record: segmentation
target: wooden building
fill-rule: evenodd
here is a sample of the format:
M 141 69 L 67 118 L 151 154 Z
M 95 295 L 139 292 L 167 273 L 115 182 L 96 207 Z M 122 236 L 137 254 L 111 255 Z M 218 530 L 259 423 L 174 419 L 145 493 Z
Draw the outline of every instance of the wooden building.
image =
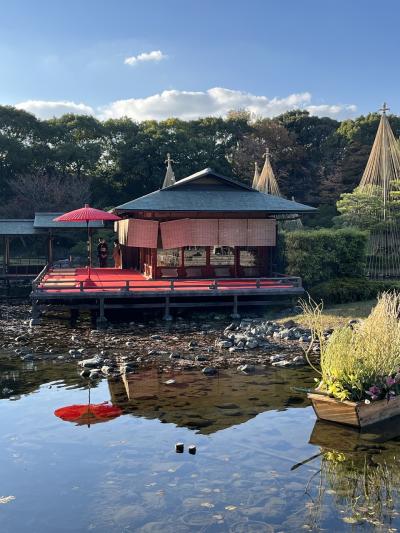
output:
M 133 268 L 143 274 L 146 279 L 162 279 L 241 278 L 272 277 L 274 269 L 274 260 L 277 241 L 276 236 L 277 229 L 276 216 L 282 217 L 311 212 L 313 208 L 276 196 L 263 193 L 235 180 L 221 175 L 208 168 L 152 193 L 116 207 L 113 211 L 124 219 L 115 224 L 122 249 L 123 268 Z

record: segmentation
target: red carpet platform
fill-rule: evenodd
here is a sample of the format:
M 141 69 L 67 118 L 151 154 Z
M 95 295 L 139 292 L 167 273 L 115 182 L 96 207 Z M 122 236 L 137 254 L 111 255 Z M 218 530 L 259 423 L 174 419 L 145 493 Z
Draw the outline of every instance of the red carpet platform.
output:
M 147 280 L 143 275 L 136 271 L 107 268 L 102 269 L 98 268 L 92 269 L 88 280 L 88 272 L 86 268 L 76 269 L 56 269 L 48 271 L 37 285 L 37 290 L 43 293 L 62 294 L 91 293 L 114 293 L 124 291 L 132 293 L 142 293 L 147 292 L 156 293 L 218 290 L 219 291 L 262 291 L 277 289 L 288 289 L 298 287 L 298 278 L 285 277 L 250 279 L 243 278 L 227 279 L 183 279 Z

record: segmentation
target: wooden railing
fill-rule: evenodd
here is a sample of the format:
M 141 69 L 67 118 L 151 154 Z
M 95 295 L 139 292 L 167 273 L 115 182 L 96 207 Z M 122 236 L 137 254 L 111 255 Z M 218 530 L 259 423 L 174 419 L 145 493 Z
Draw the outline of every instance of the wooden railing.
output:
M 32 283 L 34 291 L 44 293 L 54 291 L 71 291 L 79 293 L 108 293 L 112 292 L 119 293 L 157 292 L 168 293 L 196 290 L 200 290 L 220 292 L 255 289 L 260 290 L 276 289 L 281 285 L 285 288 L 302 288 L 301 278 L 282 275 L 278 277 L 264 278 L 229 278 L 207 279 L 195 279 L 191 280 L 187 279 L 141 280 L 125 280 L 124 285 L 121 286 L 121 281 L 117 286 L 114 279 L 102 279 L 97 282 L 88 280 L 82 281 L 71 281 L 71 279 L 63 281 L 59 279 L 62 271 L 58 274 L 58 279 L 52 280 L 51 277 L 43 281 L 45 275 L 48 267 L 46 266 L 39 275 Z M 66 274 L 69 278 L 72 274 Z
M 47 273 L 49 269 L 49 263 L 47 263 L 40 272 L 37 276 L 32 282 L 32 288 L 33 290 L 37 290 L 43 279 Z

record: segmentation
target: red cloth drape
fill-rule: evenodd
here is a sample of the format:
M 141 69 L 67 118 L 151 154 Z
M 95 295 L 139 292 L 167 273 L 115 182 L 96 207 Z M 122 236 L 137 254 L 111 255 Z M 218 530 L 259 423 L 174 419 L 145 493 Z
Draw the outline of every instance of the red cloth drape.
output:
M 248 219 L 247 223 L 247 246 L 276 246 L 276 219 Z
M 172 221 L 160 223 L 162 241 L 162 245 L 164 249 L 178 248 L 186 246 L 276 246 L 276 219 L 179 219 Z
M 158 236 L 158 229 L 159 225 L 158 221 L 145 220 L 139 219 L 131 219 L 122 222 L 128 222 L 126 239 L 126 243 L 119 242 L 128 246 L 146 248 L 157 248 Z M 123 224 L 121 232 L 126 232 L 126 228 Z

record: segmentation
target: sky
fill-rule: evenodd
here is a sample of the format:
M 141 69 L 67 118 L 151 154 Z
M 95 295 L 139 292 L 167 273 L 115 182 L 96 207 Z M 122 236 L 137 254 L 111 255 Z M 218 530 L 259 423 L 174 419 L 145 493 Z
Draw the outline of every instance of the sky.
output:
M 0 0 L 0 104 L 26 109 L 43 119 L 69 112 L 92 114 L 101 119 L 127 116 L 135 120 L 164 119 L 172 116 L 188 119 L 211 115 L 223 116 L 231 109 L 248 109 L 256 116 L 271 117 L 294 108 L 308 109 L 312 114 L 342 119 L 377 111 L 386 100 L 393 113 L 400 113 L 400 1 L 394 0 L 148 0 Z

